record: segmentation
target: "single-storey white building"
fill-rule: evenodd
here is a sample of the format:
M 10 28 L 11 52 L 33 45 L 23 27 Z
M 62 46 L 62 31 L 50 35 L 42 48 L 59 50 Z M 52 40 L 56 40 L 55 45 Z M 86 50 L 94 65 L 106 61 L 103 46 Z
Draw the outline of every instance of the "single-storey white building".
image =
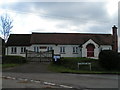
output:
M 37 52 L 50 50 L 54 50 L 54 54 L 60 54 L 62 58 L 63 57 L 85 57 L 98 58 L 98 56 L 101 50 L 106 50 L 104 49 L 117 51 L 118 49 L 117 31 L 117 27 L 115 25 L 112 29 L 113 33 L 111 34 L 96 34 L 78 33 L 41 33 L 23 34 L 11 34 L 6 44 L 6 55 L 20 55 L 25 57 L 25 53 L 26 49 L 29 50 Z

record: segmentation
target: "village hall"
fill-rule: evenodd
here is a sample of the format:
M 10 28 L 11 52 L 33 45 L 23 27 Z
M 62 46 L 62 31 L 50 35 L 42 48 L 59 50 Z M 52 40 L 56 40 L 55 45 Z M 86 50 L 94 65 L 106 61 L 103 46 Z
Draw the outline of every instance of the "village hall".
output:
M 112 30 L 112 34 L 102 34 L 84 33 L 42 33 L 34 32 L 31 34 L 10 34 L 10 35 L 6 44 L 6 55 L 19 55 L 25 57 L 25 51 L 28 50 L 36 52 L 41 52 L 45 51 L 54 50 L 54 54 L 58 54 L 62 56 L 60 57 L 81 57 L 94 58 L 98 58 L 99 54 L 101 50 L 112 50 L 117 52 L 118 50 L 118 46 L 117 31 L 117 27 L 114 25 L 111 30 Z

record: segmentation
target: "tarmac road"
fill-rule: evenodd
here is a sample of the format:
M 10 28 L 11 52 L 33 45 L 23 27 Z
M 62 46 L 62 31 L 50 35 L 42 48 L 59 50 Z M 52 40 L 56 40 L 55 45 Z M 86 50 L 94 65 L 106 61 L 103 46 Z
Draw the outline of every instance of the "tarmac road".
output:
M 28 63 L 30 64 L 25 64 L 21 66 L 13 67 L 15 68 L 4 69 L 2 75 L 8 77 L 8 76 L 14 78 L 22 78 L 30 80 L 32 80 L 30 79 L 35 80 L 42 81 L 42 84 L 45 82 L 50 83 L 54 83 L 56 86 L 53 87 L 62 88 L 70 88 L 70 87 L 79 89 L 92 88 L 118 88 L 119 86 L 118 87 L 120 79 L 119 76 L 120 78 L 120 76 L 116 75 L 99 74 L 75 74 L 59 73 L 54 73 L 48 70 L 47 67 L 49 63 Z M 14 80 L 12 84 L 11 82 L 10 84 L 11 80 L 12 79 L 7 79 L 3 78 L 3 81 L 2 86 L 5 88 L 10 87 L 14 88 L 15 85 L 19 88 L 21 84 L 15 83 L 19 81 Z M 27 83 L 27 85 L 31 87 L 31 85 L 38 87 L 40 86 L 36 86 L 36 83 Z M 41 87 L 41 89 L 44 85 L 40 85 Z
M 95 74 L 97 75 L 91 74 L 67 74 L 63 73 L 65 74 L 58 73 L 52 74 L 54 73 L 50 74 L 48 74 L 42 73 L 44 74 L 32 73 L 12 73 L 8 72 L 7 74 L 6 72 L 2 74 L 4 75 L 2 76 L 8 76 L 18 78 L 25 78 L 29 80 L 40 80 L 38 81 L 53 83 L 60 86 L 60 85 L 64 85 L 74 88 L 82 89 L 89 88 L 116 88 L 120 87 L 118 85 L 118 75 L 102 75 L 98 74 L 100 75 Z M 3 86 L 8 87 L 5 84 L 10 82 L 5 82 L 7 81 L 3 79 Z
M 57 86 L 55 86 L 47 85 L 41 82 L 35 82 L 27 81 L 20 79 L 22 80 L 15 80 L 11 79 L 3 78 L 3 83 L 2 88 L 61 88 Z

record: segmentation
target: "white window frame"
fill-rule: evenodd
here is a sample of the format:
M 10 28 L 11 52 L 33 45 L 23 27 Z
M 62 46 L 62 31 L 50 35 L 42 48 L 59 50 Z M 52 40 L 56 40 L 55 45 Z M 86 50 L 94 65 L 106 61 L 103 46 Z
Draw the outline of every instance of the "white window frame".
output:
M 60 52 L 61 54 L 65 54 L 65 47 L 63 46 L 64 47 L 60 47 Z
M 73 52 L 74 54 L 78 54 L 78 47 L 73 47 Z
M 26 51 L 26 47 L 21 47 L 21 53 L 25 53 Z
M 11 47 L 11 52 L 12 54 L 16 54 L 17 52 L 17 47 Z
M 47 47 L 47 51 L 53 50 L 53 47 Z
M 35 46 L 34 47 L 34 52 L 39 52 L 39 47 Z

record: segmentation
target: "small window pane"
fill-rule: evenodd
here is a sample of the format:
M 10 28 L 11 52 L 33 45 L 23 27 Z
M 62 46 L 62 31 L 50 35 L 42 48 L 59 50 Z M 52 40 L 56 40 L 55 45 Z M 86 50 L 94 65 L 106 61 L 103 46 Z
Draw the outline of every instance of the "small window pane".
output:
M 65 51 L 65 47 L 63 47 L 63 54 Z
M 50 50 L 53 50 L 52 46 L 51 48 L 50 46 Z
M 24 52 L 26 52 L 26 48 L 24 46 Z
M 36 52 L 36 47 L 34 47 L 34 52 Z
M 76 47 L 76 53 L 78 53 L 78 47 Z
M 49 51 L 49 47 L 47 47 L 47 51 Z
M 23 47 L 21 47 L 21 52 L 23 52 Z
M 39 47 L 37 47 L 37 52 L 39 52 Z
M 75 47 L 73 47 L 73 53 L 75 53 Z
M 16 46 L 14 49 L 15 54 L 17 50 L 16 51 Z

